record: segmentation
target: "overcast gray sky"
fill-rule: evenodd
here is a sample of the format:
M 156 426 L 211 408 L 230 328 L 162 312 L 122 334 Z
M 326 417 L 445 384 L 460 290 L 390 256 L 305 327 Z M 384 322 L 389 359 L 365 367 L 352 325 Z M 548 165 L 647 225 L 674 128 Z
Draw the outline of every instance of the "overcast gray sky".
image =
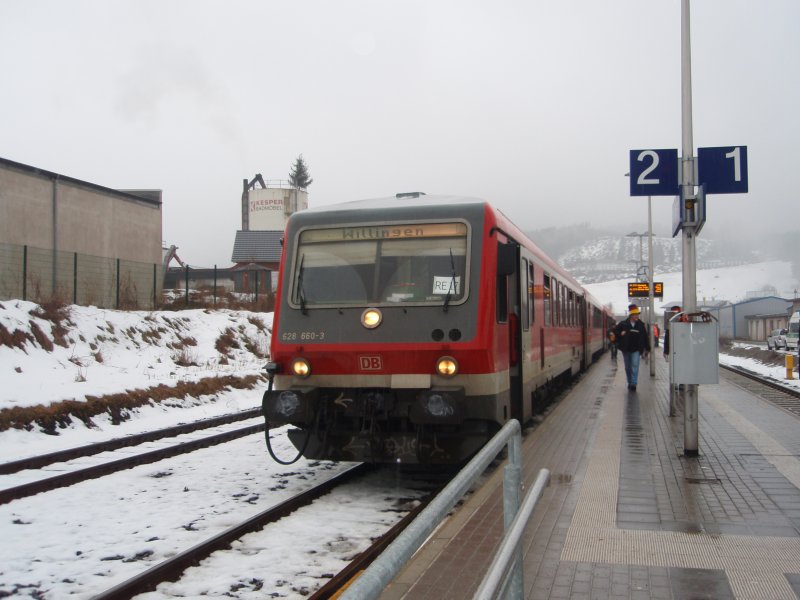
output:
M 240 199 L 242 180 L 260 172 L 268 179 L 286 179 L 294 159 L 302 153 L 314 179 L 308 195 L 311 206 L 414 190 L 488 198 L 525 230 L 587 222 L 599 227 L 616 225 L 646 230 L 647 199 L 628 196 L 629 149 L 681 148 L 680 0 L 471 1 L 466 0 L 382 2 L 377 0 L 300 1 L 94 0 L 1 0 L 0 13 L 0 156 L 113 188 L 163 188 L 163 235 L 192 266 L 229 265 L 235 231 L 241 226 Z M 708 224 L 702 236 L 730 234 L 733 226 L 799 230 L 797 205 L 800 163 L 800 2 L 796 0 L 693 0 L 692 16 L 694 147 L 748 145 L 750 194 L 710 196 Z M 655 232 L 666 233 L 670 229 L 672 198 L 653 198 Z

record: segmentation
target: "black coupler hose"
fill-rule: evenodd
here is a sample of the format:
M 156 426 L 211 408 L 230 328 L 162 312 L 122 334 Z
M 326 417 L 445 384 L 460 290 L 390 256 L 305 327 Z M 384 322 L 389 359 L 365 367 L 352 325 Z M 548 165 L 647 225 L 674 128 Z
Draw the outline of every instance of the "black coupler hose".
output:
M 267 419 L 267 398 L 273 387 L 273 377 L 269 377 L 268 389 L 264 394 L 262 398 L 262 414 L 264 415 L 265 425 L 265 438 L 268 451 L 274 461 L 282 465 L 291 465 L 298 461 L 304 453 L 310 440 L 312 428 L 308 429 L 306 438 L 302 448 L 294 459 L 289 461 L 284 461 L 277 457 L 271 445 L 270 432 L 270 425 Z

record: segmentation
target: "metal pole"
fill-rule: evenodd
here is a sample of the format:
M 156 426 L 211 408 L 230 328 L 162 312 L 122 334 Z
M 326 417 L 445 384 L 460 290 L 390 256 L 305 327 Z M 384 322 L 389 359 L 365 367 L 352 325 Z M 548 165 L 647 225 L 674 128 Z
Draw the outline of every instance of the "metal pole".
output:
M 694 188 L 696 184 L 694 176 L 692 117 L 691 58 L 690 23 L 690 0 L 682 0 L 681 10 L 682 108 L 682 200 L 688 197 L 694 197 Z M 696 255 L 695 238 L 696 228 L 692 226 L 684 226 L 682 231 L 683 269 L 683 312 L 692 313 L 696 311 Z M 684 456 L 698 456 L 698 385 L 688 384 L 685 391 L 684 414 Z M 686 219 L 696 223 L 696 218 L 690 219 L 688 209 Z M 691 213 L 694 217 L 696 209 L 693 204 Z
M 153 263 L 153 310 L 157 310 L 157 267 L 156 263 Z
M 648 266 L 649 288 L 649 334 L 651 352 L 650 361 L 650 376 L 654 377 L 656 372 L 655 363 L 655 359 L 654 326 L 655 322 L 654 305 L 654 275 L 653 252 L 652 221 L 652 213 L 651 196 L 648 196 Z
M 504 471 L 503 497 L 504 515 L 504 533 L 508 535 L 519 509 L 520 501 L 521 471 L 521 438 L 513 437 L 508 441 L 509 455 L 509 462 Z M 511 573 L 511 583 L 510 598 L 523 600 L 523 577 L 522 568 L 523 552 L 520 544 L 514 551 L 515 557 Z
M 116 275 L 115 306 L 116 310 L 120 308 L 120 260 L 118 257 L 116 260 Z
M 58 183 L 59 176 L 56 174 L 52 181 L 52 261 L 51 284 L 51 298 L 55 298 L 56 293 L 58 264 L 57 258 L 59 241 L 58 234 L 58 228 L 59 226 L 58 219 L 59 188 Z M 41 302 L 41 298 L 37 299 Z
M 28 246 L 24 244 L 23 249 L 23 261 L 22 284 L 22 300 L 25 301 L 27 300 L 27 278 L 28 256 Z

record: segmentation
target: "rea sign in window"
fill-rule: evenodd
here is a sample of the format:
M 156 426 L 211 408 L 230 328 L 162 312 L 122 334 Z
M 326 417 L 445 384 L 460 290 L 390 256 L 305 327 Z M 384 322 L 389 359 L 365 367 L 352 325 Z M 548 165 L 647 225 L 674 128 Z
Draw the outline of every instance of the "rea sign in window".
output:
M 628 297 L 649 297 L 649 282 L 634 282 L 632 283 L 628 283 Z M 656 297 L 663 298 L 663 282 L 654 282 L 654 296 Z

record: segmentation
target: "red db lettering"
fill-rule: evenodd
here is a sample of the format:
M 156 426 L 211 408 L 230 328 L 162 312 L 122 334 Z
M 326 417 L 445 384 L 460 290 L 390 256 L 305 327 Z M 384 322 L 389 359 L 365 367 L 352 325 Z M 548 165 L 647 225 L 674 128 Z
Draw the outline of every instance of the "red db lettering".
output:
M 360 370 L 366 370 L 373 371 L 382 369 L 382 361 L 380 356 L 360 356 L 359 358 Z

